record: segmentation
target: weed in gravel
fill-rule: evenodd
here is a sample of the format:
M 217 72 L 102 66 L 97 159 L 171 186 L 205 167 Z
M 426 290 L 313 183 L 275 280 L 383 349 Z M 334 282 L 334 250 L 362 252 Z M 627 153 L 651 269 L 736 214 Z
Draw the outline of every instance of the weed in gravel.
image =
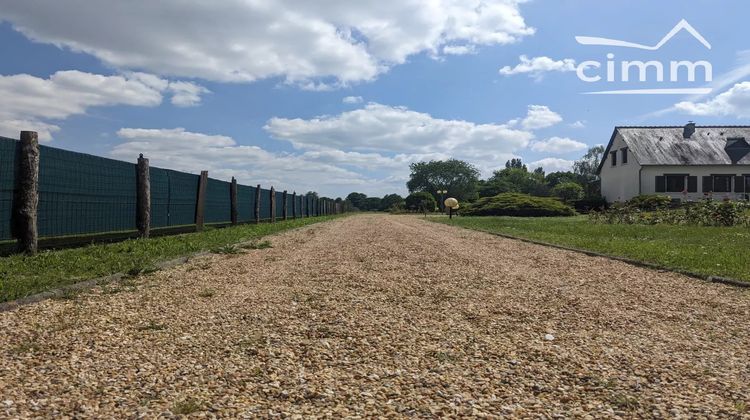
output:
M 438 360 L 438 362 L 443 363 L 451 363 L 456 361 L 457 359 L 454 355 L 448 352 L 440 351 L 433 351 L 427 354 L 431 357 Z
M 225 246 L 217 247 L 212 249 L 211 252 L 217 254 L 230 255 L 234 255 L 240 253 L 241 251 L 239 248 L 233 245 L 223 245 Z
M 21 343 L 10 349 L 11 354 L 19 355 L 29 353 L 34 353 L 40 350 L 41 346 L 37 342 L 33 341 L 27 341 Z
M 59 300 L 74 300 L 80 296 L 82 292 L 80 289 L 75 289 L 69 288 L 68 289 L 64 289 L 61 293 L 55 296 L 54 299 Z
M 159 271 L 158 267 L 147 265 L 137 265 L 126 271 L 124 278 L 134 278 L 139 276 L 146 275 Z
M 166 327 L 164 324 L 160 324 L 156 323 L 153 321 L 149 321 L 149 323 L 144 325 L 138 326 L 137 329 L 139 331 L 160 331 L 166 329 Z
M 262 241 L 257 241 L 246 244 L 239 246 L 243 249 L 252 249 L 256 250 L 272 248 L 273 247 L 270 241 L 266 240 Z
M 171 410 L 173 414 L 180 415 L 188 415 L 196 412 L 202 409 L 202 404 L 198 401 L 191 398 L 187 398 L 182 400 L 175 402 Z
M 205 289 L 201 291 L 200 291 L 197 296 L 203 298 L 209 298 L 214 296 L 215 294 L 215 290 L 213 289 Z
M 747 402 L 741 401 L 739 401 L 735 403 L 735 408 L 738 413 L 744 414 L 750 412 L 750 407 Z
M 611 404 L 621 410 L 633 410 L 639 408 L 640 404 L 636 397 L 625 395 L 627 394 L 616 394 L 611 397 L 610 402 Z

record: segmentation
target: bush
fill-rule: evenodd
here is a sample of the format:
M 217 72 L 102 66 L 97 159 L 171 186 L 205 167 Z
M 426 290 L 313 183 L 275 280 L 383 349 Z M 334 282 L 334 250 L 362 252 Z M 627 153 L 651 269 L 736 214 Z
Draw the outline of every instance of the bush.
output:
M 554 198 L 532 196 L 527 194 L 515 193 L 502 193 L 492 197 L 488 197 L 482 198 L 471 204 L 461 211 L 462 215 L 477 216 L 509 216 L 532 217 L 559 216 L 570 216 L 575 215 L 575 211 L 569 206 Z
M 413 211 L 428 212 L 434 212 L 437 206 L 437 203 L 433 195 L 428 192 L 417 192 L 409 195 L 405 200 L 406 208 Z
M 588 213 L 592 211 L 597 211 L 606 210 L 609 206 L 606 200 L 602 197 L 596 197 L 594 198 L 585 198 L 574 202 L 573 205 L 576 211 L 580 213 Z
M 555 186 L 552 190 L 553 194 L 561 199 L 566 202 L 570 202 L 575 201 L 581 199 L 584 195 L 584 191 L 582 186 L 577 183 L 573 182 L 564 182 Z
M 639 195 L 626 202 L 627 207 L 650 211 L 656 210 L 660 208 L 666 208 L 670 206 L 672 202 L 671 197 L 663 195 Z
M 750 226 L 750 216 L 747 212 L 748 204 L 744 202 L 703 200 L 697 203 L 691 203 L 679 208 L 660 207 L 653 211 L 645 211 L 636 207 L 626 206 L 615 206 L 605 211 L 589 213 L 589 217 L 592 222 L 611 224 L 648 224 L 653 225 L 657 224 L 680 225 L 715 226 L 736 226 L 741 225 Z

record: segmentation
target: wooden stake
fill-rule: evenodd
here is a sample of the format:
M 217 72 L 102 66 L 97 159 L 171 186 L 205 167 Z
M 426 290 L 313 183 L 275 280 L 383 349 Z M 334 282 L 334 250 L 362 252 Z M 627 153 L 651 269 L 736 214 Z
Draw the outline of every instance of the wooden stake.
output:
M 284 221 L 288 220 L 288 195 L 287 190 L 284 190 L 282 196 L 282 200 L 283 202 L 282 207 L 282 217 Z
M 151 212 L 150 176 L 149 161 L 141 153 L 137 161 L 136 200 L 137 198 L 137 207 L 136 224 L 141 238 L 148 238 L 150 234 Z
M 233 176 L 231 180 L 230 191 L 230 207 L 231 205 L 230 215 L 231 225 L 237 225 L 238 221 L 238 208 L 237 185 L 237 181 Z
M 202 171 L 200 175 L 197 195 L 196 214 L 195 219 L 196 231 L 202 231 L 204 226 L 205 212 L 205 205 L 207 188 L 208 176 L 208 171 Z
M 38 237 L 37 214 L 39 197 L 38 192 L 39 170 L 40 155 L 37 132 L 31 131 L 22 131 L 20 135 L 19 152 L 17 163 L 16 192 L 14 211 L 14 233 L 16 237 L 19 251 L 29 254 L 36 254 L 38 246 Z

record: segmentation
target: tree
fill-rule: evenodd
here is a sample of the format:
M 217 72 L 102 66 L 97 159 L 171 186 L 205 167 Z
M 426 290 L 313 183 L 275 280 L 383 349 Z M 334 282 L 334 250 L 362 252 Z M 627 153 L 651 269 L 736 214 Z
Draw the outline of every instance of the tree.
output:
M 367 197 L 364 193 L 351 192 L 346 198 L 347 201 L 350 202 L 353 207 L 366 212 L 366 203 Z
M 521 159 L 519 158 L 512 158 L 511 160 L 507 161 L 506 160 L 505 168 L 508 169 L 522 169 L 526 171 L 527 171 L 527 167 L 523 164 Z
M 599 145 L 591 148 L 587 152 L 582 158 L 574 162 L 573 168 L 573 172 L 580 177 L 585 186 L 585 192 L 588 197 L 600 196 L 600 186 L 599 177 L 597 172 L 604 153 L 604 146 Z
M 381 201 L 381 205 L 380 209 L 384 211 L 391 210 L 393 208 L 404 207 L 405 203 L 404 198 L 397 194 L 388 194 L 383 197 Z
M 566 182 L 579 182 L 580 177 L 574 173 L 570 171 L 564 172 L 554 172 L 547 174 L 545 178 L 545 182 L 547 183 L 548 187 L 553 188 L 559 184 Z
M 319 198 L 319 196 L 317 192 L 312 191 L 308 191 L 305 195 L 310 197 Z
M 584 190 L 582 186 L 577 183 L 573 182 L 564 182 L 557 185 L 552 189 L 552 193 L 556 196 L 560 198 L 564 201 L 568 203 L 581 199 L 584 195 Z
M 444 189 L 448 191 L 447 196 L 456 198 L 460 201 L 469 201 L 477 197 L 476 191 L 479 178 L 479 170 L 469 163 L 454 159 L 443 161 L 436 161 L 412 163 L 410 166 L 411 172 L 407 187 L 410 193 L 419 192 L 429 192 L 435 201 L 439 198 L 436 191 Z
M 405 199 L 406 207 L 410 210 L 424 212 L 430 212 L 434 211 L 437 207 L 437 203 L 434 197 L 431 193 L 422 191 L 423 192 L 416 192 L 411 194 Z
M 381 198 L 377 197 L 369 197 L 365 199 L 362 210 L 371 211 L 379 211 L 381 207 Z

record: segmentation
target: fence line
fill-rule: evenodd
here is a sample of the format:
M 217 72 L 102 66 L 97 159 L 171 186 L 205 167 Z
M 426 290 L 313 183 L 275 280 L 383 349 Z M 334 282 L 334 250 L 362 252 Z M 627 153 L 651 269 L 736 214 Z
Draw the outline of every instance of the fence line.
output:
M 21 132 L 21 141 L 0 136 L 0 241 L 17 240 L 19 252 L 35 253 L 39 237 L 54 238 L 55 246 L 81 242 L 81 236 L 121 232 L 147 237 L 155 230 L 201 230 L 204 225 L 230 225 L 267 222 L 342 213 L 346 210 L 343 203 L 310 194 L 301 195 L 282 191 L 238 184 L 233 177 L 231 182 L 209 178 L 206 170 L 199 175 L 149 166 L 148 159 L 141 155 L 136 164 L 39 145 L 35 132 Z

